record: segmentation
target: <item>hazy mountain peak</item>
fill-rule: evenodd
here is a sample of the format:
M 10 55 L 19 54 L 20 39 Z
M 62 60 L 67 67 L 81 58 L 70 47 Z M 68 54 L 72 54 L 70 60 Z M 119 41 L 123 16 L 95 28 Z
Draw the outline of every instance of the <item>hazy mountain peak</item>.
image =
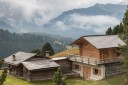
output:
M 32 18 L 33 19 L 28 20 L 24 19 L 24 18 L 21 13 L 15 10 L 12 10 L 15 12 L 11 14 L 11 15 L 6 18 L 6 17 L 1 18 L 3 16 L 0 16 L 0 27 L 2 29 L 6 29 L 12 32 L 18 32 L 16 31 L 25 32 L 39 32 L 52 33 L 63 36 L 76 38 L 77 37 L 84 35 L 87 35 L 101 33 L 103 34 L 107 28 L 111 26 L 115 26 L 117 24 L 122 20 L 124 13 L 126 9 L 126 5 L 116 4 L 100 4 L 98 3 L 90 7 L 86 8 L 78 8 L 69 10 L 64 12 L 58 16 L 54 18 L 54 17 L 48 21 L 46 21 L 46 25 L 42 24 L 39 26 L 34 22 L 37 21 L 41 18 L 38 14 L 34 14 Z M 6 10 L 7 9 L 7 14 L 9 9 L 9 8 L 5 6 L 2 7 Z M 1 11 L 0 15 L 2 15 L 3 12 L 4 14 L 4 11 Z M 8 12 L 10 13 L 13 11 L 11 10 Z M 39 20 L 39 22 L 42 22 L 42 19 L 41 21 Z M 0 10 L 2 10 L 1 8 Z M 5 12 L 6 13 L 6 11 Z
M 124 5 L 128 5 L 128 0 L 125 0 L 121 2 L 118 4 Z

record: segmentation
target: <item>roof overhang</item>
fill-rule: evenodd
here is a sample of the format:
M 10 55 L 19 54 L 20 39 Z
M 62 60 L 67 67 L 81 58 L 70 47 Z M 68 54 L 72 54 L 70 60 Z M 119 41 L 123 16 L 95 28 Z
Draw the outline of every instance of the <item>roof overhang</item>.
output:
M 85 41 L 92 45 L 93 46 L 97 49 L 113 48 L 117 48 L 121 46 L 119 45 L 123 46 L 121 45 L 127 45 L 117 36 L 119 35 L 94 35 L 90 36 L 83 36 L 79 38 L 69 45 L 78 45 L 82 42 Z

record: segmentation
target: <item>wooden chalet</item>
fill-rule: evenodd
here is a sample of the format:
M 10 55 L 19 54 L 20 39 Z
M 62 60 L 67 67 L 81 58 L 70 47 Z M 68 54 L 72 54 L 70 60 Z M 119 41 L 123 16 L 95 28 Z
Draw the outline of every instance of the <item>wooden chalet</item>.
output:
M 71 62 L 67 57 L 51 58 L 53 59 L 48 58 L 44 58 L 41 56 L 39 56 L 33 53 L 19 52 L 16 53 L 6 58 L 5 59 L 5 63 L 8 64 L 8 68 L 9 72 L 10 75 L 17 76 L 24 79 L 29 81 L 44 80 L 48 80 L 53 78 L 55 72 L 57 71 L 58 67 L 61 67 L 62 69 L 63 74 L 68 77 L 72 77 L 79 76 L 79 74 L 76 74 L 78 73 L 72 71 L 71 66 Z
M 79 73 L 81 77 L 85 78 L 87 80 L 91 79 L 94 80 L 100 80 L 108 76 L 110 76 L 121 73 L 121 64 L 122 66 L 121 60 L 124 59 L 120 56 L 119 51 L 119 45 L 125 45 L 125 43 L 116 35 L 103 35 L 99 36 L 84 36 L 78 39 L 71 44 L 71 45 L 75 45 L 79 46 L 80 54 L 81 55 L 77 55 L 71 54 L 69 56 L 69 60 L 72 61 L 72 70 L 75 72 Z
M 49 59 L 42 58 L 42 57 L 37 55 L 33 53 L 19 52 L 16 53 L 6 58 L 5 59 L 5 63 L 9 64 L 8 65 L 9 74 L 11 74 L 11 75 L 20 77 L 29 81 L 42 80 L 52 79 L 54 74 L 54 73 L 60 65 Z

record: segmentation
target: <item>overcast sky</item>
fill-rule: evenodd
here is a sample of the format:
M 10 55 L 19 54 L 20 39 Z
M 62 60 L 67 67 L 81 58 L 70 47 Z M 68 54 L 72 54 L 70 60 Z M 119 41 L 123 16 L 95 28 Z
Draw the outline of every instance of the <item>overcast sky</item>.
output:
M 63 12 L 67 10 L 73 9 L 76 8 L 85 8 L 93 5 L 97 3 L 101 3 L 104 4 L 108 3 L 112 3 L 116 4 L 121 2 L 124 0 L 0 0 L 0 4 L 1 2 L 8 3 L 10 6 L 11 4 L 11 9 L 13 10 L 19 8 L 20 8 L 20 9 L 22 12 L 25 18 L 28 20 L 32 17 L 35 12 L 37 12 L 42 16 L 41 19 L 36 21 L 38 21 L 38 22 L 43 19 L 44 23 L 48 21 L 50 19 L 57 16 Z M 39 24 L 41 24 L 39 23 L 37 23 Z M 41 23 L 42 24 L 43 22 Z
M 19 25 L 19 27 L 16 27 L 22 32 L 28 32 L 32 30 L 30 26 L 28 29 L 24 27 L 20 27 L 20 25 L 24 26 L 24 24 L 22 20 L 19 22 L 16 21 L 15 16 L 19 15 L 18 16 L 19 21 L 21 19 L 25 20 L 28 22 L 34 22 L 37 26 L 41 27 L 45 24 L 50 20 L 56 17 L 62 13 L 64 12 L 72 9 L 85 8 L 95 5 L 96 3 L 103 4 L 111 3 L 114 4 L 118 4 L 122 2 L 128 2 L 128 0 L 0 0 L 0 17 L 3 16 L 7 18 L 13 22 L 16 22 L 16 25 Z M 63 23 L 64 22 L 59 21 L 56 23 L 55 24 L 55 28 L 60 30 L 64 31 L 75 28 L 79 28 L 80 27 L 82 29 L 92 29 L 92 27 L 94 31 L 98 33 L 98 32 L 102 33 L 105 32 L 105 29 L 111 26 L 114 26 L 121 22 L 117 19 L 115 17 L 109 16 L 83 16 L 76 14 L 74 14 L 69 17 L 69 22 L 71 19 L 72 23 L 73 24 L 67 25 Z M 98 18 L 99 21 L 97 23 L 97 21 L 95 22 Z M 86 28 L 85 28 L 85 24 L 86 24 Z M 12 22 L 11 24 L 13 24 Z M 36 29 L 35 27 L 34 29 Z M 44 28 L 40 28 L 42 29 Z

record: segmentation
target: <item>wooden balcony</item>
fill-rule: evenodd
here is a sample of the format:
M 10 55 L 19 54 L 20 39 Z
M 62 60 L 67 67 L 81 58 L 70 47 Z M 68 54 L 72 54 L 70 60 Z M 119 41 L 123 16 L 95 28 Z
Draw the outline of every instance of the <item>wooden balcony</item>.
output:
M 109 59 L 110 58 L 106 59 L 99 59 L 87 57 L 84 56 L 84 57 L 77 55 L 69 54 L 71 55 L 68 55 L 69 60 L 82 63 L 87 64 L 93 65 L 97 65 L 109 63 L 118 62 L 122 61 L 124 59 L 121 57 L 117 57 Z

